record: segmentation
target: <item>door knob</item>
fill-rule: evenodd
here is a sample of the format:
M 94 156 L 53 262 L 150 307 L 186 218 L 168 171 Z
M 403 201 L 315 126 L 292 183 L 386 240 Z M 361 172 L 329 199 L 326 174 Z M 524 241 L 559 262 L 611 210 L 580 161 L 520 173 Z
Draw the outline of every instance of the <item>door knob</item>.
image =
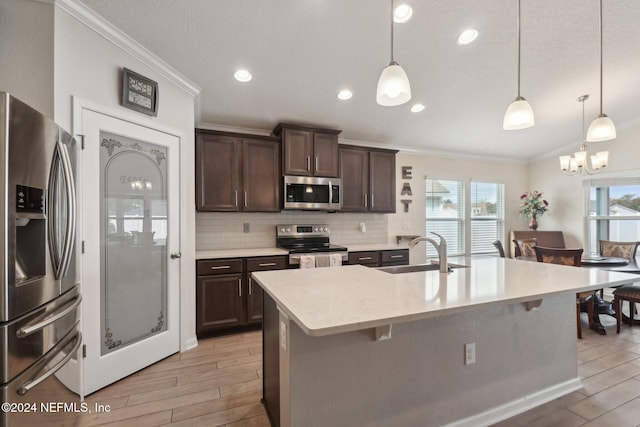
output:
M 181 258 L 181 253 L 179 252 L 175 252 L 177 253 L 171 253 L 171 255 L 170 255 L 172 259 L 177 259 Z

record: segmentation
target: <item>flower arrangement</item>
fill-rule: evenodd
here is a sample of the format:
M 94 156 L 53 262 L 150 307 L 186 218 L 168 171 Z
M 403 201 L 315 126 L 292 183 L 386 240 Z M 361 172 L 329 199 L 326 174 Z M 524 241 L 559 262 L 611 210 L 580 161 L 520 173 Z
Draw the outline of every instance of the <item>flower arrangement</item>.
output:
M 547 212 L 549 203 L 544 199 L 542 197 L 542 193 L 538 191 L 532 191 L 534 192 L 524 193 L 520 196 L 521 203 L 519 211 L 520 215 L 531 217 L 540 216 Z

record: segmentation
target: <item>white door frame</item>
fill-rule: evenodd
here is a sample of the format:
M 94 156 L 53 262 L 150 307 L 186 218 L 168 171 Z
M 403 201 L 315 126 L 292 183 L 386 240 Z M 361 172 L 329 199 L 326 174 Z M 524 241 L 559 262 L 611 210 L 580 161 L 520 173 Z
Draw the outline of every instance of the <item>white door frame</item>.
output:
M 192 171 L 194 162 L 195 148 L 192 140 L 183 130 L 160 124 L 152 119 L 118 108 L 110 107 L 75 96 L 72 101 L 73 108 L 72 119 L 72 131 L 75 136 L 82 133 L 82 110 L 89 110 L 172 135 L 179 139 L 179 162 L 180 190 L 179 194 L 180 214 L 179 246 L 182 257 L 179 261 L 180 317 L 179 333 L 180 339 L 180 351 L 185 351 L 198 345 L 195 333 L 195 268 L 189 268 L 195 264 L 195 182 Z M 82 193 L 84 189 L 81 183 L 78 189 L 80 205 L 82 202 Z M 80 387 L 82 397 L 84 388 L 82 383 Z

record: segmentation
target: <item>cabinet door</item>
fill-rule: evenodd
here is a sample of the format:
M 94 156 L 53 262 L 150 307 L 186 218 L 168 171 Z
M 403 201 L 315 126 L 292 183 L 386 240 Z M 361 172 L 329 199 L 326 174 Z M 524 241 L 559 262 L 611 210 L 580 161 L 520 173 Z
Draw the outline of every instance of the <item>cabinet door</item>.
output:
M 409 264 L 409 249 L 400 249 L 398 250 L 386 250 L 381 252 L 381 266 L 405 265 Z
M 341 211 L 350 212 L 358 212 L 367 211 L 368 205 L 367 201 L 368 197 L 369 188 L 368 178 L 369 174 L 368 167 L 368 151 L 359 149 L 344 148 L 340 148 L 339 153 L 340 165 L 341 189 L 342 206 Z
M 288 256 L 270 256 L 268 257 L 253 257 L 247 259 L 247 273 L 248 279 L 247 302 L 247 319 L 248 323 L 256 323 L 262 320 L 263 291 L 260 285 L 254 282 L 251 276 L 252 271 L 282 270 L 287 268 L 288 262 Z
M 395 170 L 395 153 L 391 153 L 371 151 L 369 157 L 369 170 L 370 176 L 369 180 L 370 190 L 369 210 L 372 212 L 385 213 L 396 213 L 395 184 L 396 175 Z
M 238 191 L 240 187 L 240 148 L 239 141 L 235 138 L 217 135 L 196 134 L 196 208 L 200 211 L 239 211 L 238 196 Z
M 289 129 L 284 129 L 282 133 L 283 153 L 283 175 L 295 175 L 308 176 L 312 175 L 312 171 L 311 167 L 313 151 L 313 133 L 309 131 Z
M 349 252 L 348 256 L 349 264 L 358 264 L 370 267 L 380 267 L 380 251 L 362 251 L 360 252 Z
M 328 177 L 338 177 L 338 134 L 332 134 L 315 132 L 314 135 L 314 150 L 313 167 L 315 176 Z
M 244 139 L 243 144 L 243 192 L 242 196 L 243 204 L 242 211 L 276 212 L 280 211 L 280 181 L 279 142 Z
M 244 317 L 242 294 L 242 274 L 235 274 L 231 275 L 225 275 L 202 277 L 197 278 L 196 300 L 197 332 L 198 335 L 211 331 L 244 324 Z

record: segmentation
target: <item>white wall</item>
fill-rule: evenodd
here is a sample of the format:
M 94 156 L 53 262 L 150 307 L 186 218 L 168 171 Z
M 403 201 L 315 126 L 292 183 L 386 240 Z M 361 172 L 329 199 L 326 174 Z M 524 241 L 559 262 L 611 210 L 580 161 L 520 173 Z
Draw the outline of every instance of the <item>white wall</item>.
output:
M 181 349 L 195 345 L 195 272 L 193 267 L 195 259 L 195 187 L 193 170 L 194 158 L 194 98 L 159 73 L 57 7 L 55 13 L 55 107 L 54 120 L 68 130 L 73 129 L 73 96 L 110 109 L 120 109 L 124 114 L 133 115 L 150 124 L 177 130 L 181 139 L 180 157 L 181 179 L 181 218 L 173 224 L 180 226 L 181 244 Z M 151 118 L 120 106 L 121 82 L 121 67 L 131 69 L 158 82 L 159 88 L 159 104 L 157 117 Z
M 396 158 L 396 192 L 397 207 L 396 214 L 389 215 L 389 242 L 395 242 L 395 235 L 425 235 L 425 177 L 440 179 L 447 179 L 485 181 L 505 184 L 505 230 L 506 234 L 503 238 L 503 245 L 508 249 L 507 239 L 509 231 L 513 229 L 527 229 L 527 221 L 518 215 L 519 197 L 523 192 L 532 190 L 528 184 L 527 165 L 519 163 L 497 162 L 448 158 L 399 152 Z M 421 244 L 410 251 L 411 263 L 423 263 L 426 255 L 426 246 Z M 402 166 L 412 166 L 412 179 L 402 179 Z M 412 196 L 400 196 L 404 182 L 409 182 L 412 190 Z M 401 202 L 402 199 L 412 199 L 408 213 L 404 213 L 404 206 Z
M 583 176 L 568 177 L 560 171 L 558 156 L 535 162 L 529 166 L 529 178 L 531 189 L 536 189 L 544 192 L 544 196 L 550 202 L 550 212 L 539 221 L 541 230 L 563 230 L 565 237 L 565 242 L 568 247 L 585 247 L 584 224 L 584 213 L 585 199 L 583 189 Z M 640 126 L 624 129 L 618 128 L 618 134 L 616 139 L 612 141 L 588 144 L 590 152 L 609 150 L 609 166 L 599 175 L 587 177 L 589 179 L 636 172 L 640 175 Z M 566 155 L 578 150 L 580 144 L 576 143 L 574 148 L 566 150 Z
M 18 0 L 0 0 L 0 91 L 7 92 L 49 117 L 53 119 L 54 103 L 53 73 L 54 62 L 53 43 L 54 25 L 53 18 L 54 12 L 51 4 L 32 1 Z

